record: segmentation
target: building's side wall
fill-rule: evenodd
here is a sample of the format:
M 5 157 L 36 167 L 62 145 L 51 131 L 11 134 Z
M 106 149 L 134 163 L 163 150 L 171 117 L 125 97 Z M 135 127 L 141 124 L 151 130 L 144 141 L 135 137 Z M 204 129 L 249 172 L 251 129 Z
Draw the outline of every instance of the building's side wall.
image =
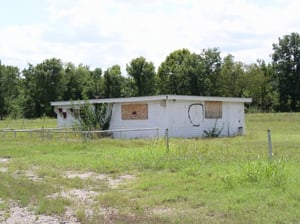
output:
M 79 119 L 78 121 L 79 115 L 79 107 L 55 107 L 54 110 L 57 115 L 57 127 L 61 128 L 68 127 L 73 127 L 78 124 L 79 124 Z
M 197 101 L 175 100 L 163 100 L 159 101 L 140 102 L 130 103 L 113 103 L 112 113 L 109 130 L 122 129 L 131 129 L 158 128 L 159 131 L 154 130 L 136 131 L 120 131 L 112 133 L 114 138 L 140 138 L 162 136 L 165 134 L 165 129 L 168 128 L 170 137 L 201 137 L 205 136 L 205 131 L 211 131 L 214 127 L 218 130 L 222 130 L 219 136 L 230 136 L 241 135 L 245 133 L 245 125 L 244 104 L 233 102 L 215 102 Z M 79 123 L 78 118 L 79 105 L 78 108 L 70 107 L 55 107 L 54 109 L 57 114 L 57 121 L 58 127 L 72 127 Z
M 154 128 L 158 128 L 160 131 L 155 130 L 135 131 L 122 131 L 114 132 L 113 135 L 116 138 L 136 138 L 149 137 L 164 136 L 164 131 L 167 127 L 166 108 L 166 103 L 163 99 L 162 101 L 139 102 L 131 103 L 114 103 L 112 113 L 109 130 L 124 129 L 133 129 Z M 145 110 L 145 105 L 147 105 L 147 117 L 144 110 L 143 112 L 141 117 L 138 111 L 129 111 L 125 109 L 130 108 L 141 108 Z M 132 115 L 132 118 L 130 118 L 130 113 L 136 113 Z
M 226 113 L 225 115 L 227 120 L 227 124 L 225 128 L 224 129 L 224 135 L 231 136 L 241 135 L 245 134 L 245 123 L 244 104 L 242 103 L 228 103 L 224 104 L 224 110 Z
M 175 101 L 169 101 L 168 106 L 168 115 L 169 113 L 168 123 L 170 136 L 175 137 L 201 137 L 205 136 L 205 131 L 209 132 L 214 128 L 216 128 L 216 132 L 221 131 L 220 136 L 233 136 L 241 134 L 244 134 L 245 130 L 244 111 L 244 107 L 243 103 L 239 103 L 217 102 L 215 108 L 208 108 L 215 103 L 214 102 L 210 103 L 203 101 L 204 102 L 186 101 Z M 210 110 L 217 110 L 215 111 L 208 111 Z
M 168 116 L 169 135 L 172 137 L 201 137 L 203 132 L 204 124 L 204 102 L 195 102 L 181 101 L 177 100 L 175 101 L 168 101 L 168 110 L 169 118 Z

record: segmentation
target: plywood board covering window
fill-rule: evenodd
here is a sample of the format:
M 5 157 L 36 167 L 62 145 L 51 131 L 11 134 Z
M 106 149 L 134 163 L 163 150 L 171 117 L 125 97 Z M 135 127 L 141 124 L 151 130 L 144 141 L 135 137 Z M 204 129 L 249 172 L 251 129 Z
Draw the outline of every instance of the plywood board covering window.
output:
M 148 118 L 148 104 L 123 104 L 122 106 L 121 104 L 122 120 L 147 120 Z
M 205 118 L 212 119 L 217 119 L 222 118 L 222 102 L 216 101 L 206 101 L 205 104 Z

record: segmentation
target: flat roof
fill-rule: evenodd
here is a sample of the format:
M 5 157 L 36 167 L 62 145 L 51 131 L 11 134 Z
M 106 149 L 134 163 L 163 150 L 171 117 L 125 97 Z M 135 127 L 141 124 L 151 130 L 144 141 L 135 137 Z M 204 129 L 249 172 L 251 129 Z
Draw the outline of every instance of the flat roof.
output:
M 177 95 L 156 95 L 154 96 L 147 96 L 135 97 L 113 98 L 93 99 L 87 100 L 61 101 L 51 102 L 51 106 L 66 106 L 79 105 L 83 105 L 87 103 L 93 104 L 106 103 L 123 103 L 152 101 L 169 100 L 193 101 L 211 101 L 232 102 L 248 103 L 252 102 L 252 98 L 244 98 L 228 97 L 206 96 L 199 96 Z

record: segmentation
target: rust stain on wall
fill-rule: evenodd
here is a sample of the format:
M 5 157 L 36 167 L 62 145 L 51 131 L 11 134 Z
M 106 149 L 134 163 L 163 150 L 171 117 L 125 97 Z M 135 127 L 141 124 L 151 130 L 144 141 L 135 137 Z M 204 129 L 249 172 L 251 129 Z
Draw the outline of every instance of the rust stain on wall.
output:
M 147 120 L 148 118 L 148 104 L 122 104 L 121 106 L 122 120 Z

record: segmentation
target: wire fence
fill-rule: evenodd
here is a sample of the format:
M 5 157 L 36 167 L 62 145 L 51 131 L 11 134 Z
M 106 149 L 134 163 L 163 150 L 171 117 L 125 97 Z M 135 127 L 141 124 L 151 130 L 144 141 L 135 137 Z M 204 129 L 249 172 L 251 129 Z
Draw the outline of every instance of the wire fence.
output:
M 82 130 L 75 128 L 42 128 L 24 129 L 2 128 L 0 131 L 0 137 L 7 139 L 21 140 L 24 139 L 34 140 L 49 141 L 61 140 L 70 141 L 89 141 L 97 139 L 106 138 L 126 139 L 141 138 L 154 139 L 165 138 L 167 149 L 169 144 L 169 136 L 168 129 L 152 128 L 121 129 L 107 130 Z
M 43 118 L 31 119 L 9 119 L 1 120 L 0 123 L 0 130 L 3 129 L 40 129 L 41 127 L 48 128 L 56 127 L 57 123 L 56 119 L 44 117 Z

